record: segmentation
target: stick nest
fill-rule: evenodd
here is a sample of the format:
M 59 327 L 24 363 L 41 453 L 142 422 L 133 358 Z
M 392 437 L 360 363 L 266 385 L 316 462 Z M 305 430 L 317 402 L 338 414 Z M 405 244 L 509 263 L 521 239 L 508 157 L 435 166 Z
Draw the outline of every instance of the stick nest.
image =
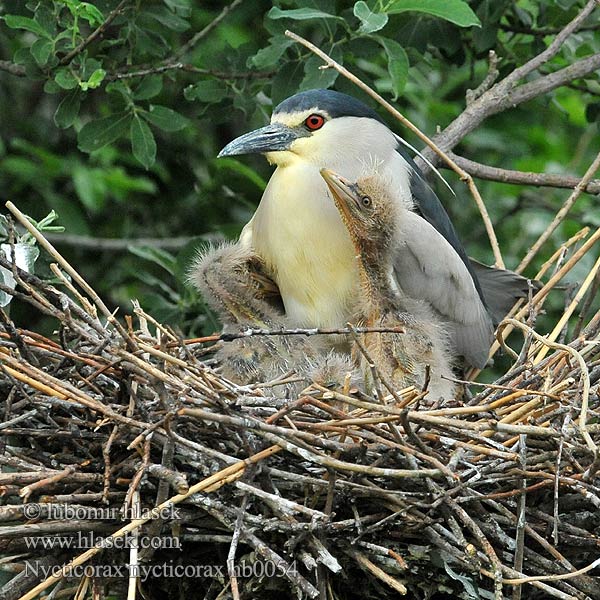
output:
M 526 341 L 507 372 L 493 385 L 467 388 L 463 398 L 432 406 L 417 389 L 400 390 L 395 398 L 370 397 L 348 387 L 333 390 L 314 383 L 292 397 L 281 397 L 281 381 L 242 387 L 222 378 L 210 359 L 213 338 L 186 342 L 136 307 L 124 325 L 106 314 L 104 305 L 76 278 L 53 286 L 0 260 L 17 279 L 16 291 L 4 290 L 57 319 L 60 326 L 54 339 L 16 327 L 4 313 L 0 344 L 0 393 L 6 400 L 2 413 L 1 543 L 4 569 L 18 574 L 0 590 L 2 599 L 34 598 L 41 589 L 55 586 L 56 597 L 95 596 L 129 598 L 340 598 L 496 598 L 600 598 L 600 581 L 591 575 L 599 550 L 600 504 L 597 410 L 600 373 L 599 312 L 577 325 L 574 338 L 561 344 L 540 338 L 524 319 L 538 311 L 549 289 L 543 288 L 504 327 L 521 329 Z M 49 581 L 40 567 L 69 564 L 73 566 Z M 118 548 L 118 540 L 138 540 L 139 550 Z M 84 538 L 97 546 L 85 556 Z

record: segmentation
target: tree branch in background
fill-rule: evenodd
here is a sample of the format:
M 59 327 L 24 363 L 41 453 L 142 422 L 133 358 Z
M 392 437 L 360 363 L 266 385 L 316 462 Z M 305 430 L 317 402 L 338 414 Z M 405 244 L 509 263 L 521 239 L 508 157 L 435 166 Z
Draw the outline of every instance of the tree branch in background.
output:
M 598 0 L 588 0 L 588 2 L 575 18 L 564 27 L 556 36 L 549 46 L 538 55 L 513 71 L 499 84 L 512 87 L 519 81 L 534 71 L 557 55 L 560 49 L 569 36 L 579 28 L 585 20 L 598 5 Z
M 75 48 L 68 53 L 59 61 L 59 65 L 63 66 L 68 64 L 90 44 L 105 32 L 112 22 L 122 11 L 125 6 L 130 0 L 122 0 L 117 6 L 108 16 L 103 23 L 99 26 L 85 39 Z
M 250 79 L 256 77 L 267 77 L 272 75 L 272 71 L 266 72 L 229 73 L 200 68 L 181 62 L 180 58 L 189 52 L 221 22 L 229 13 L 240 5 L 245 0 L 235 0 L 224 8 L 209 24 L 196 34 L 177 51 L 171 56 L 164 59 L 157 65 L 135 65 L 129 66 L 127 71 L 113 73 L 106 76 L 106 81 L 112 81 L 162 73 L 171 70 L 181 70 L 198 74 L 211 76 L 221 79 Z M 64 56 L 59 62 L 59 67 L 68 64 L 90 44 L 102 35 L 127 4 L 129 0 L 122 0 L 108 16 L 104 22 L 74 49 Z M 27 75 L 24 66 L 8 61 L 0 61 L 0 70 L 22 78 Z
M 466 92 L 466 100 L 467 104 L 470 104 L 477 100 L 481 95 L 490 89 L 497 79 L 499 75 L 498 64 L 499 58 L 494 50 L 490 50 L 488 54 L 488 73 L 480 85 L 475 90 L 468 89 Z
M 512 106 L 515 106 L 536 97 L 549 92 L 572 81 L 594 72 L 600 67 L 600 53 L 584 58 L 558 71 L 551 73 L 533 81 L 520 86 L 507 96 L 503 104 L 503 110 Z
M 162 64 L 167 64 L 171 62 L 177 62 L 182 57 L 192 50 L 198 42 L 211 32 L 229 13 L 240 5 L 245 0 L 234 0 L 232 3 L 225 7 L 223 9 L 219 15 L 199 32 L 197 33 L 176 52 L 171 57 L 164 60 Z
M 452 152 L 446 153 L 462 168 L 473 176 L 481 179 L 519 185 L 523 185 L 571 189 L 578 185 L 583 179 L 573 176 L 544 173 L 527 172 L 498 168 L 476 162 L 457 155 Z M 583 191 L 592 194 L 600 194 L 600 179 L 592 179 L 585 186 Z
M 496 268 L 504 268 L 504 263 L 494 229 L 486 207 L 472 177 L 458 165 L 431 139 L 373 89 L 351 72 L 334 60 L 322 50 L 307 40 L 291 31 L 287 30 L 285 35 L 304 46 L 324 61 L 325 65 L 320 68 L 332 68 L 357 86 L 375 100 L 399 121 L 414 133 L 425 143 L 457 173 L 462 181 L 466 183 L 473 197 L 482 217 L 494 256 Z
M 475 129 L 488 117 L 544 94 L 560 86 L 591 73 L 600 67 L 600 53 L 582 59 L 560 70 L 517 87 L 518 82 L 556 56 L 566 39 L 579 28 L 595 7 L 599 5 L 598 0 L 590 0 L 573 20 L 565 26 L 548 47 L 538 55 L 511 73 L 484 93 L 475 101 L 467 105 L 464 111 L 441 132 L 433 137 L 433 141 L 444 150 L 451 150 L 467 135 Z M 423 154 L 435 164 L 440 162 L 432 151 L 428 150 Z M 429 167 L 417 159 L 423 170 L 428 171 Z
M 510 33 L 530 35 L 539 37 L 543 37 L 560 33 L 561 29 L 559 28 L 546 27 L 542 28 L 535 28 L 513 24 L 504 24 L 500 23 L 498 28 Z M 577 28 L 575 32 L 588 31 L 595 31 L 600 29 L 600 23 L 595 25 L 582 26 Z
M 160 66 L 148 67 L 141 65 L 130 67 L 130 70 L 109 74 L 104 78 L 108 81 L 122 80 L 145 76 L 158 74 L 174 70 L 179 70 L 192 73 L 211 76 L 220 79 L 243 79 L 266 78 L 274 75 L 277 71 L 258 71 L 236 72 L 228 72 L 218 71 L 196 67 L 193 65 L 179 62 Z
M 169 250 L 177 250 L 182 248 L 194 241 L 201 239 L 209 241 L 221 241 L 225 238 L 219 234 L 212 234 L 196 236 L 185 236 L 166 238 L 135 238 L 131 239 L 113 238 L 96 238 L 89 236 L 71 234 L 53 233 L 45 232 L 44 235 L 51 243 L 58 245 L 66 245 L 78 248 L 110 252 L 125 252 L 131 247 L 148 247 L 159 248 Z
M 7 72 L 12 75 L 19 77 L 24 77 L 26 74 L 25 68 L 21 65 L 8 61 L 0 60 L 0 70 Z

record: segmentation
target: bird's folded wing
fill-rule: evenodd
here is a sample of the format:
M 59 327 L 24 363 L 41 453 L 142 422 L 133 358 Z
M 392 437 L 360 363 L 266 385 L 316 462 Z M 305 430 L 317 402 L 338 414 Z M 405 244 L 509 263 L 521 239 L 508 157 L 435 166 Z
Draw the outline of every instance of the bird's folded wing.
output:
M 398 285 L 407 296 L 428 301 L 448 324 L 449 333 L 457 352 L 465 357 L 470 364 L 479 368 L 485 365 L 493 336 L 493 326 L 491 318 L 481 300 L 469 271 L 461 258 L 444 237 L 430 224 L 419 215 L 409 211 L 403 211 L 400 220 L 400 243 L 395 253 L 394 270 Z
M 530 281 L 526 278 L 510 270 L 500 269 L 488 266 L 470 258 L 470 264 L 480 283 L 488 309 L 492 316 L 495 324 L 499 323 L 508 313 L 517 300 L 528 296 L 530 285 L 534 292 L 541 287 L 538 281 Z

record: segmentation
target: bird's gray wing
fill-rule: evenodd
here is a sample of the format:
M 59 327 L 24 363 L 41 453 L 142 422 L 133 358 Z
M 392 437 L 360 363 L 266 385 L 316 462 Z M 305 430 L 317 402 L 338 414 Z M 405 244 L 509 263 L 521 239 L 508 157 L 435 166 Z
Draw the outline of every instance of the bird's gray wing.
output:
M 470 264 L 479 281 L 485 297 L 486 305 L 496 325 L 507 315 L 517 299 L 527 297 L 530 285 L 535 292 L 541 285 L 536 281 L 531 281 L 512 271 L 488 266 L 470 258 Z
M 474 281 L 477 290 L 484 304 L 492 316 L 493 321 L 496 326 L 508 313 L 518 298 L 526 297 L 529 289 L 529 281 L 525 278 L 512 271 L 487 266 L 467 256 L 466 252 L 445 210 L 438 197 L 424 179 L 421 172 L 410 156 L 400 145 L 396 150 L 408 164 L 411 170 L 411 190 L 416 212 L 432 225 L 451 245 L 465 264 Z M 533 282 L 534 289 L 539 288 L 538 282 Z
M 447 323 L 452 342 L 458 354 L 463 355 L 469 364 L 481 368 L 485 365 L 493 338 L 493 325 L 492 320 L 481 298 L 472 275 L 462 259 L 453 247 L 437 229 L 419 215 L 410 211 L 402 211 L 399 221 L 399 235 L 400 243 L 396 249 L 394 259 L 394 275 L 401 290 L 408 296 L 428 301 Z
M 442 235 L 455 251 L 465 265 L 473 280 L 479 294 L 485 305 L 485 299 L 476 274 L 468 256 L 445 209 L 436 194 L 425 180 L 420 170 L 411 158 L 402 147 L 398 146 L 397 151 L 409 165 L 411 175 L 410 184 L 412 197 L 415 205 L 415 210 Z

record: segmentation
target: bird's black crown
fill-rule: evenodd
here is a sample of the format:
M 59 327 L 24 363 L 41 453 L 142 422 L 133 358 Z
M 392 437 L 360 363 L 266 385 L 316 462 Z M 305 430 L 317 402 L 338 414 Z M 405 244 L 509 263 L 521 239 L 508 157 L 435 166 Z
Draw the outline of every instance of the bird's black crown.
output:
M 280 103 L 274 110 L 274 114 L 298 112 L 316 108 L 327 112 L 331 118 L 343 117 L 347 116 L 371 118 L 381 122 L 381 119 L 376 112 L 354 97 L 333 90 L 321 89 L 313 89 L 296 94 Z

